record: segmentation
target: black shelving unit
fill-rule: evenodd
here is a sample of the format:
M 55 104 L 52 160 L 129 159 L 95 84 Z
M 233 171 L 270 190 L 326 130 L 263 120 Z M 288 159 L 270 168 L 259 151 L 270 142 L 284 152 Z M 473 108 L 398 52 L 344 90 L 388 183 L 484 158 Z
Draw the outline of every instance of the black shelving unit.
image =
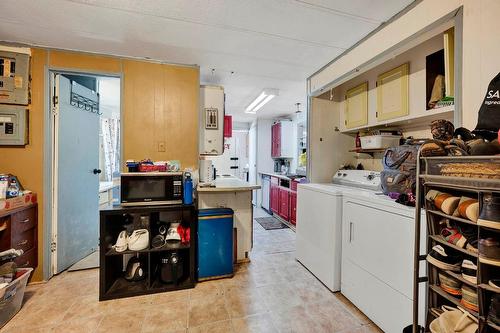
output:
M 100 260 L 99 297 L 100 301 L 190 288 L 194 288 L 196 281 L 196 246 L 197 224 L 197 213 L 194 205 L 166 205 L 162 206 L 114 207 L 100 211 Z M 146 224 L 141 227 L 149 230 L 150 242 L 150 247 L 140 251 L 127 250 L 123 252 L 117 252 L 112 247 L 115 243 L 120 232 L 125 229 L 125 225 L 139 221 L 142 215 Z M 151 248 L 151 240 L 157 233 L 161 222 L 181 222 L 183 226 L 190 227 L 190 243 L 170 242 L 160 248 Z M 159 276 L 159 269 L 162 257 L 175 251 L 182 258 L 183 266 L 183 276 L 175 283 L 163 283 Z M 135 282 L 128 281 L 124 278 L 127 261 L 131 256 L 138 256 L 144 265 L 146 276 L 143 280 Z
M 418 316 L 418 294 L 419 287 L 426 281 L 427 295 L 427 313 L 425 330 L 429 332 L 429 324 L 440 315 L 437 309 L 443 305 L 457 306 L 469 312 L 478 322 L 478 333 L 498 332 L 499 327 L 487 319 L 491 300 L 494 293 L 498 293 L 497 289 L 488 285 L 488 280 L 494 278 L 500 278 L 500 267 L 482 261 L 480 253 L 469 249 L 465 249 L 449 243 L 439 234 L 443 225 L 439 222 L 446 219 L 461 227 L 474 228 L 473 231 L 477 231 L 478 239 L 488 236 L 500 239 L 500 230 L 485 227 L 465 218 L 446 214 L 435 207 L 433 202 L 425 199 L 425 194 L 430 190 L 436 190 L 456 196 L 464 196 L 479 200 L 479 211 L 481 211 L 483 198 L 493 193 L 500 194 L 500 179 L 477 178 L 469 177 L 464 167 L 464 174 L 446 175 L 441 174 L 441 169 L 452 164 L 459 169 L 474 162 L 478 166 L 490 163 L 500 165 L 500 156 L 469 156 L 467 157 L 420 157 L 417 165 L 418 173 L 416 219 L 415 233 L 416 241 L 420 241 L 420 209 L 426 209 L 427 236 L 427 254 L 437 244 L 442 245 L 449 253 L 461 255 L 465 259 L 469 259 L 477 265 L 477 284 L 468 281 L 462 277 L 460 272 L 454 272 L 441 269 L 427 262 L 427 276 L 423 277 L 419 276 L 419 265 L 426 259 L 426 254 L 421 255 L 417 249 L 415 253 L 415 269 L 414 294 L 417 298 L 414 302 L 414 332 L 417 332 L 416 325 Z M 478 311 L 465 307 L 461 302 L 459 297 L 449 294 L 440 287 L 439 273 L 450 276 L 478 291 Z

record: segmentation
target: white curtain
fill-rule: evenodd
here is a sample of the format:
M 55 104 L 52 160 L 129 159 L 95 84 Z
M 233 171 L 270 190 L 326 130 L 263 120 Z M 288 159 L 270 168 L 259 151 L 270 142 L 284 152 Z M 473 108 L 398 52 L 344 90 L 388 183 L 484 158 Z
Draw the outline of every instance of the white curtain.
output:
M 120 128 L 118 119 L 105 118 L 101 118 L 101 129 L 104 158 L 104 168 L 103 172 L 105 181 L 112 181 L 113 175 L 119 172 L 120 149 L 119 144 L 119 140 L 120 134 L 119 132 Z

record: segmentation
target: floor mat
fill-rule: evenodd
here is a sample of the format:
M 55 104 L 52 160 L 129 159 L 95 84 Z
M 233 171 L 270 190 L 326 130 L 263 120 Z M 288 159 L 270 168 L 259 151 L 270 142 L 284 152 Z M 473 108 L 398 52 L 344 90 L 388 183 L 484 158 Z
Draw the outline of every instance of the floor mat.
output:
M 96 251 L 79 261 L 69 268 L 68 271 L 74 271 L 87 269 L 94 268 L 98 268 L 99 266 L 99 251 Z
M 258 217 L 260 218 L 255 218 L 255 219 L 264 229 L 269 230 L 279 229 L 288 228 L 288 226 L 278 220 L 274 217 Z

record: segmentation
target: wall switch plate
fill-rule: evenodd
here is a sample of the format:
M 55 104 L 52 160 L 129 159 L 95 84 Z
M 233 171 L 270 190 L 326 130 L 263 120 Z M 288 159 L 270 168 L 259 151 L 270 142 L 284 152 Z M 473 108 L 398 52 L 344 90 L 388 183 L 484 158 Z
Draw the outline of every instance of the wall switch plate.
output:
M 166 150 L 165 143 L 164 141 L 160 141 L 159 143 L 158 141 L 158 152 L 165 152 Z

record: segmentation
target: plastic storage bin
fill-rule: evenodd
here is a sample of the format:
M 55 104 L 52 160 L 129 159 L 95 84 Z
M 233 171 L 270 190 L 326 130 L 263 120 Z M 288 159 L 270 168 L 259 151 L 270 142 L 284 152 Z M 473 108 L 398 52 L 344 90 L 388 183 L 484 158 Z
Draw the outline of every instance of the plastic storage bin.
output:
M 397 146 L 399 146 L 401 136 L 387 135 L 373 135 L 367 136 L 360 137 L 361 145 L 361 149 L 379 149 Z
M 18 270 L 24 273 L 21 276 L 11 282 L 2 292 L 4 292 L 3 296 L 0 297 L 0 328 L 7 324 L 21 308 L 28 279 L 33 269 L 31 268 L 27 268 Z
M 218 208 L 216 209 L 203 209 L 199 210 L 198 223 L 198 280 L 206 280 L 232 276 L 234 275 L 233 262 L 233 219 L 234 213 L 232 209 L 224 208 Z

